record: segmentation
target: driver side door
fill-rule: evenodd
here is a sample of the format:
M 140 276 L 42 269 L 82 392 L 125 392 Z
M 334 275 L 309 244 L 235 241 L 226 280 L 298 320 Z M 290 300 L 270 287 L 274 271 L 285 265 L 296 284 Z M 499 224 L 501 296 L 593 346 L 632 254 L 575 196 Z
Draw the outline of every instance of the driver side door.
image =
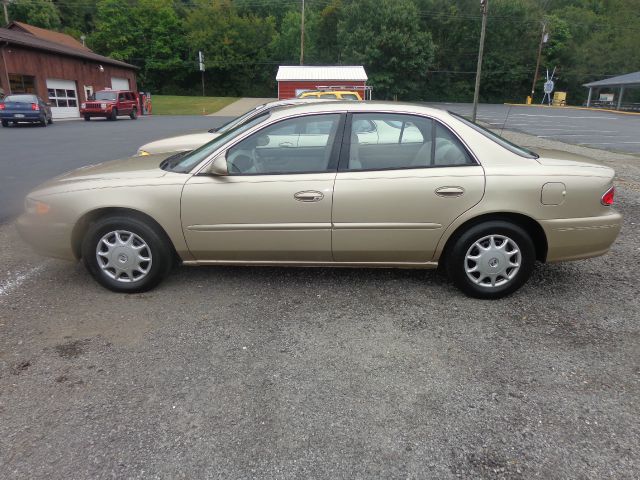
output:
M 302 116 L 283 120 L 265 127 L 233 145 L 226 153 L 229 176 L 195 175 L 186 183 L 182 197 L 182 222 L 186 241 L 192 254 L 199 262 L 320 263 L 331 261 L 331 218 L 333 189 L 345 114 L 334 113 Z

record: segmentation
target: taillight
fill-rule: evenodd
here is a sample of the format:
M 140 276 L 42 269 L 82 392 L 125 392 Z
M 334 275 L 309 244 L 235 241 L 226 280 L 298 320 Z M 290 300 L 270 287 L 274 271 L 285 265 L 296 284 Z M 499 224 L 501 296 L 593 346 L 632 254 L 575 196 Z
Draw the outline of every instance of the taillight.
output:
M 4 103 L 0 103 L 0 110 L 4 110 L 5 109 L 5 105 Z
M 39 105 L 35 103 L 32 103 L 31 105 L 31 109 L 34 111 L 39 111 L 40 109 Z
M 602 205 L 606 206 L 610 206 L 614 203 L 615 187 L 612 187 L 604 193 L 601 198 L 601 201 Z

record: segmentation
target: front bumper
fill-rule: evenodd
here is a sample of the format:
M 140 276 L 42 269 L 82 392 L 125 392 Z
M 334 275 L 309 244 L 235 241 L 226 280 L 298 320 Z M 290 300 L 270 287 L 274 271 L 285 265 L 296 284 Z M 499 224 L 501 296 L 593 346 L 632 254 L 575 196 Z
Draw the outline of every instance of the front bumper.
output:
M 26 241 L 37 253 L 47 256 L 69 260 L 75 260 L 76 258 L 72 249 L 72 236 L 73 226 L 69 224 L 49 221 L 31 214 L 25 213 L 18 218 L 16 225 L 17 229 L 22 239 Z
M 610 214 L 604 216 L 583 218 L 543 220 L 540 223 L 546 234 L 548 245 L 547 262 L 556 262 L 589 258 L 605 254 L 610 248 L 620 232 L 622 225 L 622 215 L 613 210 Z
M 81 109 L 80 112 L 80 116 L 83 117 L 87 116 L 90 117 L 107 117 L 111 115 L 111 108 L 103 110 L 101 109 Z

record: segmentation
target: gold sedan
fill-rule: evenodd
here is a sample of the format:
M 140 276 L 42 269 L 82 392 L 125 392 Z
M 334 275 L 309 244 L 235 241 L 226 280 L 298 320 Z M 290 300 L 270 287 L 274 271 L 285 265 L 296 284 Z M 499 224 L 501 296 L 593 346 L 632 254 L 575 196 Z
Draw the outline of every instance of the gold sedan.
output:
M 606 253 L 621 229 L 621 215 L 612 209 L 614 171 L 606 167 L 562 158 L 541 157 L 451 113 L 412 104 L 336 102 L 275 109 L 229 131 L 194 151 L 132 158 L 86 167 L 49 181 L 28 195 L 25 212 L 17 222 L 20 233 L 35 249 L 47 255 L 69 259 L 81 259 L 99 283 L 117 292 L 137 292 L 151 289 L 167 275 L 175 261 L 188 265 L 267 265 L 432 268 L 442 265 L 455 285 L 468 295 L 483 298 L 498 298 L 514 292 L 528 280 L 536 261 L 553 262 L 591 257 Z

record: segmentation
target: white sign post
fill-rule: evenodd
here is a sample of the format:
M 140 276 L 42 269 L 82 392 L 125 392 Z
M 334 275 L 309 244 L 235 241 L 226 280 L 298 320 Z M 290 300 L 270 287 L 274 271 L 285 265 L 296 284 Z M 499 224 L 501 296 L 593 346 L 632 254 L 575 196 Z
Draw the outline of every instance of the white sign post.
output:
M 202 95 L 204 98 L 205 94 L 204 73 L 205 71 L 204 54 L 203 56 L 202 50 L 198 52 L 198 57 L 199 69 L 201 73 L 202 81 Z

